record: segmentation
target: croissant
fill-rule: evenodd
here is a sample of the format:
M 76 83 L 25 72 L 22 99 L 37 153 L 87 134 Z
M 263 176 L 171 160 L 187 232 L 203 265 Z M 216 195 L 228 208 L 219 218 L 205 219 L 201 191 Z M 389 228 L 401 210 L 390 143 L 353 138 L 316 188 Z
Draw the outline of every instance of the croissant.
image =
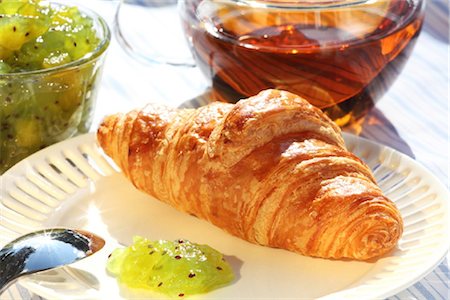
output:
M 111 157 L 122 170 L 125 176 L 139 189 L 178 209 L 206 220 L 232 234 L 250 242 L 272 247 L 287 249 L 304 255 L 324 258 L 365 260 L 385 254 L 394 248 L 403 231 L 402 219 L 394 203 L 384 196 L 367 165 L 346 149 L 339 127 L 320 111 L 298 96 L 285 91 L 266 90 L 253 97 L 231 104 L 218 102 L 196 109 L 176 109 L 163 106 L 149 105 L 143 109 L 106 117 L 97 132 L 97 139 L 106 154 Z

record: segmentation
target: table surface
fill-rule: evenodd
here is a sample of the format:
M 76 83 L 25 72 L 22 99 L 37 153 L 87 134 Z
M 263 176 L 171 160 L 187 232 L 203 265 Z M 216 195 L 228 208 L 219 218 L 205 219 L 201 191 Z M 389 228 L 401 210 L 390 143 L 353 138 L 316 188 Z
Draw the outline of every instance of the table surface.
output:
M 449 189 L 449 132 L 450 128 L 449 111 L 449 2 L 445 0 L 432 0 L 427 3 L 425 24 L 412 55 L 401 74 L 392 87 L 369 114 L 362 125 L 361 136 L 392 147 L 408 155 L 427 168 Z M 93 131 L 105 115 L 120 111 L 124 112 L 149 102 L 160 102 L 175 106 L 179 106 L 195 96 L 208 86 L 197 68 L 178 68 L 165 65 L 144 65 L 130 58 L 118 44 L 117 39 L 113 37 L 106 63 L 93 126 Z M 443 262 L 428 275 L 414 285 L 389 299 L 450 299 L 450 277 L 449 268 L 450 258 L 448 254 Z M 113 16 L 117 5 L 116 1 L 89 1 L 89 5 L 105 17 L 113 27 Z M 1 299 L 39 299 L 16 284 L 3 295 Z M 188 51 L 186 46 L 174 45 L 171 49 L 181 52 Z M 175 7 L 170 7 L 165 13 L 176 14 Z M 147 38 L 147 43 L 157 42 L 159 38 Z M 175 21 L 167 26 L 178 26 Z M 159 18 L 155 14 L 154 23 Z M 175 28 L 164 28 L 170 30 Z

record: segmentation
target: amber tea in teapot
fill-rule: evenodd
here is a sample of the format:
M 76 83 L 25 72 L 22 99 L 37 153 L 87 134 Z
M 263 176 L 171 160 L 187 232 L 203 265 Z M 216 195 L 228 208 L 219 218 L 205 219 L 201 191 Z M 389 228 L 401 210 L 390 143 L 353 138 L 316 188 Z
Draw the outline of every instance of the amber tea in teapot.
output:
M 419 0 L 390 0 L 366 1 L 324 0 L 320 1 L 310 0 L 239 1 L 229 0 L 214 1 L 185 0 L 180 3 L 182 20 L 196 63 L 210 81 L 215 99 L 231 102 L 253 95 L 266 88 L 284 89 L 302 96 L 316 106 L 322 109 L 341 126 L 365 114 L 392 84 L 410 55 L 416 38 L 419 34 L 423 19 L 423 2 Z

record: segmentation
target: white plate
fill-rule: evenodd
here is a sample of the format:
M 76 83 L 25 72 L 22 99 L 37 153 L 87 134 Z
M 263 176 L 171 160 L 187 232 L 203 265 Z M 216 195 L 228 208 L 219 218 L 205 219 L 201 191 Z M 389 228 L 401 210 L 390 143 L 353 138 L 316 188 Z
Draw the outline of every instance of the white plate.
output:
M 104 237 L 107 242 L 105 248 L 95 255 L 72 266 L 25 278 L 20 281 L 25 287 L 39 295 L 50 298 L 99 299 L 112 299 L 143 296 L 119 290 L 115 280 L 106 274 L 104 268 L 108 253 L 120 244 L 129 244 L 133 235 L 140 235 L 153 239 L 169 239 L 186 238 L 195 242 L 208 244 L 226 254 L 234 269 L 238 279 L 230 285 L 200 297 L 211 299 L 238 298 L 334 298 L 339 299 L 384 298 L 401 291 L 420 279 L 438 265 L 449 249 L 449 235 L 448 191 L 424 168 L 408 157 L 390 148 L 354 136 L 344 135 L 348 148 L 367 162 L 373 170 L 380 186 L 389 198 L 395 201 L 404 219 L 404 234 L 395 251 L 375 262 L 337 261 L 306 257 L 283 250 L 254 245 L 229 235 L 206 222 L 178 211 L 135 190 L 97 146 L 93 133 L 63 142 L 43 150 L 16 165 L 2 176 L 1 203 L 0 243 L 4 244 L 17 235 L 44 227 L 65 226 L 90 230 Z

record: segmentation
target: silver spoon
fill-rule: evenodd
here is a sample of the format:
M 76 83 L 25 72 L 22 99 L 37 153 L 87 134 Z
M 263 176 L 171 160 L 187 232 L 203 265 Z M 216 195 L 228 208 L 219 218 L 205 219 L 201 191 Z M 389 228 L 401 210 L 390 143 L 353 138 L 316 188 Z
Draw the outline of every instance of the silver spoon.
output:
M 82 230 L 55 228 L 57 229 L 46 229 L 30 233 L 20 237 L 3 247 L 0 251 L 0 295 L 7 289 L 9 285 L 19 277 L 69 264 L 91 255 L 101 249 L 105 243 L 103 239 L 92 233 Z

